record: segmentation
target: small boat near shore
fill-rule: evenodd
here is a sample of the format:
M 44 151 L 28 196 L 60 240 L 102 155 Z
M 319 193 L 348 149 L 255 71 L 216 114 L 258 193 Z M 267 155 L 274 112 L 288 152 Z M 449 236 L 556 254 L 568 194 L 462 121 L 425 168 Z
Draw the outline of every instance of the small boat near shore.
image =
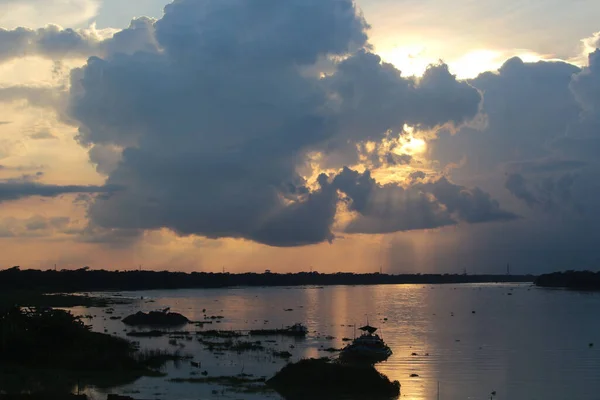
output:
M 350 361 L 376 363 L 387 360 L 392 354 L 392 350 L 387 345 L 380 336 L 375 333 L 378 329 L 367 324 L 359 329 L 363 332 L 360 336 L 354 339 L 351 344 L 342 349 L 340 355 L 340 359 L 344 361 Z
M 295 324 L 286 328 L 278 329 L 264 329 L 250 330 L 249 333 L 252 336 L 277 336 L 275 335 L 283 336 L 304 337 L 307 335 L 308 331 L 307 327 L 300 323 Z

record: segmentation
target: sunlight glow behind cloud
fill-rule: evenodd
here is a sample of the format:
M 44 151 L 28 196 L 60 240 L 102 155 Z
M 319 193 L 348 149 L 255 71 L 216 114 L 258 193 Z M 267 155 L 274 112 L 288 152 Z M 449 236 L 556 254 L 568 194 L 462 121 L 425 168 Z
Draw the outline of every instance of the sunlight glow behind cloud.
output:
M 509 50 L 475 49 L 477 50 L 472 50 L 457 58 L 441 60 L 449 65 L 451 72 L 456 75 L 458 79 L 470 79 L 474 78 L 483 72 L 496 70 L 508 59 L 516 56 L 521 58 L 525 62 L 534 62 L 542 60 L 556 60 L 549 56 L 545 56 L 532 51 L 515 49 Z M 392 63 L 402 72 L 404 76 L 422 76 L 428 65 L 435 64 L 441 61 L 430 55 L 426 45 L 416 44 L 411 45 L 399 47 L 389 50 L 384 50 L 379 53 L 385 61 Z

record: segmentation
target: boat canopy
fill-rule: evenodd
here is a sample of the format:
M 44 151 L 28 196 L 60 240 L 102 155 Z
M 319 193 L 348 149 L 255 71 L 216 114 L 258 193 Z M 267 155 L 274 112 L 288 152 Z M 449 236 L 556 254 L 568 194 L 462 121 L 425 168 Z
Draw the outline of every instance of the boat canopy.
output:
M 367 332 L 371 334 L 372 334 L 377 331 L 378 328 L 373 327 L 369 325 L 365 325 L 365 326 L 359 328 L 359 330 Z

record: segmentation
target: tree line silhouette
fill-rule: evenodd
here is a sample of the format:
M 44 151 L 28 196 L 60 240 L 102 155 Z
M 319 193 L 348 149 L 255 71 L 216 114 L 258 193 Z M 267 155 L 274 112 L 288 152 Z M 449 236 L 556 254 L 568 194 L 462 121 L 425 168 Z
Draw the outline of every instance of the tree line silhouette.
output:
M 543 274 L 536 278 L 535 283 L 537 286 L 544 287 L 567 288 L 581 290 L 600 290 L 600 272 L 584 271 L 578 271 L 570 270 L 568 271 L 551 273 L 549 274 Z
M 329 274 L 314 272 L 303 272 L 282 274 L 266 272 L 262 273 L 242 273 L 236 274 L 226 273 L 194 272 L 190 273 L 161 271 L 142 271 L 138 270 L 126 271 L 93 270 L 87 267 L 75 270 L 21 270 L 18 266 L 0 272 L 0 290 L 23 290 L 51 292 L 62 292 L 169 289 L 202 288 L 219 288 L 241 286 L 302 286 L 400 284 L 441 284 L 503 282 L 533 282 L 536 277 L 532 275 L 477 275 L 455 274 L 404 274 L 392 275 L 377 273 L 359 274 L 342 272 Z

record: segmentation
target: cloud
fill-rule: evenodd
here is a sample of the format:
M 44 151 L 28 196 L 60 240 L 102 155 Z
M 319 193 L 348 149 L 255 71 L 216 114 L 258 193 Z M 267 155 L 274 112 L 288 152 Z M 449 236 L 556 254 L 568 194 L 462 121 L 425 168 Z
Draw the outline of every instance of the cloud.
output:
M 459 126 L 477 115 L 481 98 L 480 93 L 466 82 L 457 80 L 450 72 L 446 64 L 432 65 L 428 67 L 422 78 L 403 77 L 400 71 L 391 64 L 383 62 L 378 55 L 363 50 L 337 64 L 337 71 L 324 80 L 332 95 L 332 103 L 339 113 L 340 130 L 345 134 L 331 138 L 326 149 L 328 153 L 339 151 L 351 152 L 357 143 L 367 140 L 379 142 L 391 133 L 401 134 L 406 124 L 428 129 L 447 124 Z M 344 161 L 356 161 L 356 157 Z M 326 166 L 332 167 L 331 162 Z
M 63 216 L 51 217 L 46 217 L 39 215 L 34 215 L 28 218 L 22 219 L 11 217 L 0 219 L 0 238 L 31 238 L 50 237 L 56 234 L 67 234 L 71 228 L 72 220 L 68 217 Z
M 59 139 L 55 135 L 48 131 L 39 131 L 41 132 L 37 132 L 29 136 L 31 139 L 38 140 L 55 139 Z
M 118 188 L 111 186 L 91 186 L 69 185 L 65 186 L 57 185 L 48 185 L 31 181 L 23 178 L 13 180 L 5 180 L 0 182 L 0 203 L 7 201 L 12 201 L 31 196 L 50 197 L 56 197 L 63 194 L 84 193 L 100 193 L 109 194 L 115 192 Z
M 147 30 L 160 48 L 91 58 L 83 68 L 73 71 L 68 114 L 79 126 L 78 142 L 90 149 L 90 158 L 107 177 L 107 184 L 128 188 L 107 198 L 96 198 L 89 210 L 92 225 L 106 229 L 147 230 L 167 228 L 181 235 L 241 238 L 274 246 L 297 246 L 333 240 L 332 227 L 339 201 L 338 188 L 323 175 L 314 183 L 298 172 L 313 153 L 324 154 L 337 148 L 351 155 L 341 159 L 357 159 L 357 145 L 371 139 L 380 140 L 394 130 L 399 136 L 405 123 L 426 127 L 450 124 L 459 125 L 476 115 L 482 98 L 477 90 L 454 77 L 443 64 L 431 66 L 422 79 L 404 78 L 395 68 L 370 52 L 367 36 L 368 25 L 351 0 L 304 0 L 249 2 L 231 0 L 207 1 L 177 0 L 166 7 L 164 17 L 152 24 L 154 31 Z M 423 207 L 416 210 L 428 213 L 429 195 L 415 190 L 407 194 Z M 333 67 L 323 78 L 314 69 L 326 58 Z M 466 208 L 485 196 L 477 192 L 471 194 L 476 200 L 454 210 L 470 218 Z M 408 215 L 413 220 L 434 218 L 438 215 Z M 402 164 L 410 160 L 400 155 L 392 161 Z M 501 212 L 492 205 L 487 211 Z M 332 165 L 338 170 L 347 163 Z
M 61 59 L 69 57 L 80 58 L 84 58 L 92 53 L 98 39 L 92 37 L 76 31 L 72 29 L 63 29 L 55 25 L 50 25 L 45 28 L 34 30 L 23 28 L 17 28 L 13 30 L 0 29 L 0 62 L 8 61 L 17 58 L 34 55 L 38 55 L 54 59 Z
M 25 165 L 11 166 L 0 164 L 0 171 L 15 171 L 19 172 L 34 171 L 38 171 L 37 173 L 39 174 L 43 174 L 44 173 L 40 172 L 38 172 L 46 167 L 42 165 Z
M 600 175 L 600 51 L 595 49 L 589 54 L 587 66 L 581 68 L 561 62 L 546 62 L 526 63 L 519 59 L 508 60 L 497 72 L 484 73 L 469 82 L 483 94 L 482 112 L 486 115 L 486 124 L 476 128 L 464 127 L 453 133 L 444 133 L 428 145 L 432 155 L 442 166 L 463 159 L 462 166 L 451 171 L 452 181 L 480 185 L 504 204 L 513 203 L 523 218 L 513 223 L 487 229 L 468 228 L 472 233 L 464 233 L 463 240 L 470 240 L 474 243 L 471 256 L 476 263 L 488 263 L 498 257 L 497 246 L 508 250 L 503 257 L 517 260 L 526 268 L 539 271 L 548 268 L 585 268 L 597 264 L 595 244 L 600 238 L 596 228 L 600 221 L 597 203 L 600 193 L 597 183 Z
M 420 185 L 420 188 L 434 195 L 440 203 L 444 205 L 449 212 L 464 221 L 470 223 L 479 223 L 497 221 L 510 221 L 519 218 L 516 214 L 503 210 L 497 201 L 493 200 L 489 194 L 477 187 L 473 188 L 468 188 L 454 184 L 445 177 L 442 177 L 434 181 Z
M 511 172 L 528 173 L 549 173 L 573 170 L 581 169 L 588 165 L 588 163 L 584 161 L 564 159 L 554 158 L 542 158 L 544 159 L 539 159 L 516 162 L 508 163 L 506 169 Z
M 43 108 L 48 108 L 58 110 L 64 109 L 64 88 L 59 87 L 45 86 L 19 85 L 0 87 L 0 102 L 13 102 L 23 100 L 27 101 L 31 106 Z
M 530 190 L 527 186 L 527 183 L 525 179 L 522 175 L 517 173 L 512 174 L 508 175 L 505 186 L 514 196 L 524 201 L 531 207 L 537 206 L 541 203 L 536 197 Z
M 349 210 L 354 213 L 354 217 L 346 228 L 347 233 L 385 233 L 438 228 L 463 222 L 478 223 L 498 221 L 510 221 L 518 218 L 515 214 L 502 210 L 497 202 L 491 199 L 489 195 L 478 188 L 471 189 L 451 183 L 447 178 L 441 177 L 425 183 L 417 180 L 426 177 L 422 172 L 413 174 L 413 180 L 405 187 L 394 184 L 378 184 L 369 171 L 361 173 L 345 167 L 333 180 L 334 187 L 343 193 Z
M 504 63 L 497 73 L 487 71 L 469 82 L 483 93 L 483 101 L 481 111 L 486 118 L 486 125 L 477 129 L 466 127 L 454 134 L 446 133 L 430 143 L 431 156 L 443 165 L 455 163 L 464 158 L 466 162 L 462 166 L 455 174 L 466 176 L 493 172 L 500 166 L 506 163 L 531 160 L 548 156 L 548 145 L 553 139 L 564 135 L 569 125 L 578 119 L 580 108 L 569 88 L 572 76 L 581 71 L 578 67 L 562 62 L 544 62 L 526 63 L 518 58 L 512 58 Z
M 385 185 L 378 184 L 371 176 L 369 170 L 361 174 L 348 168 L 344 168 L 342 172 L 334 178 L 333 185 L 346 195 L 349 210 L 358 213 L 346 228 L 347 233 L 387 233 L 423 229 L 430 229 L 455 224 L 456 222 L 442 204 L 429 194 L 414 187 L 405 188 L 393 184 Z
M 147 17 L 134 18 L 128 28 L 116 32 L 110 29 L 98 30 L 93 26 L 87 29 L 79 29 L 63 28 L 57 25 L 48 25 L 43 28 L 35 29 L 20 27 L 10 30 L 0 28 L 0 63 L 27 56 L 36 56 L 58 61 L 68 59 L 85 59 L 91 56 L 111 57 L 120 54 L 131 54 L 138 51 L 155 52 L 159 50 L 154 34 L 154 26 L 155 20 Z
M 116 147 L 108 145 L 93 145 L 88 152 L 90 161 L 91 162 L 96 165 L 97 172 L 104 175 L 109 175 L 116 170 L 122 158 L 122 150 Z

